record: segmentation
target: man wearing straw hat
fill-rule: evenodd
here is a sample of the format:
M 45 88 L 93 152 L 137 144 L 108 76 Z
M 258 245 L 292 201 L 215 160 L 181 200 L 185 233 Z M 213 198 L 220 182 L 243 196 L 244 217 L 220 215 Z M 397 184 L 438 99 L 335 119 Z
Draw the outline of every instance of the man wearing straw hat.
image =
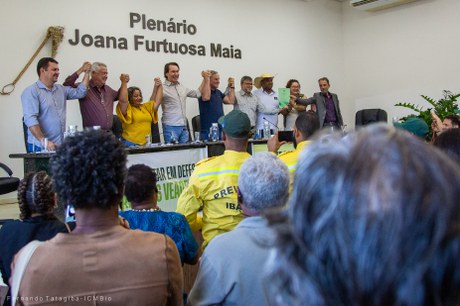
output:
M 276 127 L 278 122 L 279 105 L 278 96 L 277 92 L 273 90 L 273 81 L 274 75 L 267 73 L 263 73 L 254 79 L 254 86 L 259 89 L 253 93 L 258 96 L 264 109 L 258 111 L 257 124 L 256 130 L 263 129 L 263 124 L 264 120 L 268 121 L 273 131 Z

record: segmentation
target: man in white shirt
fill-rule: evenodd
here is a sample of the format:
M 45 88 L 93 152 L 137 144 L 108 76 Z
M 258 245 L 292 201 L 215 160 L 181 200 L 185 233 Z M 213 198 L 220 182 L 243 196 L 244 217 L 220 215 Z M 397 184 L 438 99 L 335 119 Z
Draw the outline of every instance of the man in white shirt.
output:
M 264 120 L 268 121 L 271 127 L 271 130 L 273 130 L 277 127 L 278 123 L 279 104 L 277 92 L 273 90 L 273 80 L 274 76 L 268 73 L 264 73 L 254 79 L 254 86 L 259 89 L 254 92 L 254 93 L 259 99 L 264 109 L 258 111 L 257 122 L 257 130 L 263 129 L 263 124 Z
M 206 77 L 210 77 L 202 74 L 203 80 L 198 90 L 193 90 L 186 87 L 179 82 L 179 65 L 174 62 L 168 62 L 164 68 L 164 75 L 166 79 L 163 85 L 163 98 L 161 103 L 162 111 L 162 122 L 164 141 L 166 143 L 171 143 L 173 137 L 180 143 L 188 143 L 190 136 L 187 128 L 186 105 L 186 101 L 187 97 L 194 98 L 200 98 Z

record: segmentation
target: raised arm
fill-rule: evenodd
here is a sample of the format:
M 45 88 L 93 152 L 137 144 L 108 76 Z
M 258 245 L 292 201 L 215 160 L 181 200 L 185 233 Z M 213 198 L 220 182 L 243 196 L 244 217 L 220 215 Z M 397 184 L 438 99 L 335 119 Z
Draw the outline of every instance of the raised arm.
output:
M 120 108 L 121 112 L 125 117 L 127 114 L 127 109 L 129 101 L 128 100 L 128 91 L 127 84 L 129 81 L 129 75 L 127 74 L 121 74 L 120 77 L 121 85 L 119 91 L 119 103 L 118 101 Z
M 278 130 L 276 130 L 275 133 L 275 135 L 269 138 L 267 142 L 267 149 L 268 151 L 273 153 L 276 155 L 280 147 L 286 143 L 286 141 L 284 141 L 280 142 L 278 136 Z
M 290 105 L 296 110 L 299 112 L 304 111 L 306 111 L 306 105 L 302 105 L 295 102 L 295 101 L 296 100 L 292 101 L 292 105 L 290 100 Z M 304 95 L 302 95 L 298 98 L 305 99 L 306 99 L 308 98 Z
M 76 88 L 79 84 L 76 83 L 77 80 L 82 72 L 85 72 L 85 78 L 88 77 L 88 78 L 87 82 L 88 82 L 89 82 L 89 76 L 91 68 L 91 64 L 89 61 L 85 61 L 80 68 L 79 68 L 72 74 L 66 78 L 63 84 L 65 86 L 70 86 Z M 86 82 L 85 86 L 88 86 L 88 83 L 87 84 Z M 85 82 L 85 80 L 82 81 Z
M 291 95 L 291 98 L 294 98 L 295 103 L 299 104 L 300 105 L 306 106 L 311 104 L 315 104 L 316 102 L 316 100 L 314 96 L 310 98 L 306 99 L 296 98 L 296 97 Z
M 163 86 L 160 78 L 159 77 L 155 77 L 157 78 L 154 78 L 154 86 L 150 99 L 150 101 L 155 101 L 154 105 L 153 106 L 153 110 L 154 112 L 158 111 L 158 109 L 162 101 L 163 97 Z
M 432 120 L 436 127 L 437 132 L 439 133 L 443 131 L 443 126 L 442 121 L 438 115 L 433 111 L 431 113 Z
M 199 88 L 200 94 L 201 92 L 201 97 L 203 102 L 208 101 L 210 101 L 211 92 L 210 85 L 210 79 L 211 73 L 209 70 L 205 70 L 201 72 L 201 74 L 203 78 L 202 82 Z
M 87 88 L 89 85 L 89 80 L 91 68 L 91 63 L 89 62 L 85 62 L 83 66 L 79 69 L 83 68 L 84 76 L 82 82 Z
M 233 77 L 229 77 L 228 80 L 228 84 L 226 92 L 226 96 L 224 97 L 223 102 L 225 104 L 235 104 L 236 99 L 235 98 L 235 94 L 234 79 Z

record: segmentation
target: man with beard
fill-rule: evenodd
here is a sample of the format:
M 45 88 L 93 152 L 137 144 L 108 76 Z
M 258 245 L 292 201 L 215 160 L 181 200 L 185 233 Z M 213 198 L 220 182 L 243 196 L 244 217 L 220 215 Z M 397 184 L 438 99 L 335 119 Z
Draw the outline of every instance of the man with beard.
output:
M 318 80 L 320 91 L 316 93 L 310 98 L 306 99 L 302 99 L 298 97 L 291 96 L 297 104 L 306 106 L 312 104 L 316 105 L 316 112 L 318 116 L 321 129 L 322 128 L 336 128 L 340 130 L 343 125 L 343 120 L 340 109 L 338 96 L 336 94 L 329 92 L 330 85 L 328 77 L 323 77 Z
M 310 139 L 313 134 L 320 128 L 318 118 L 314 112 L 308 111 L 310 112 L 300 113 L 295 122 L 293 131 L 294 137 L 294 146 L 295 150 L 284 152 L 277 156 L 287 165 L 290 175 L 290 190 L 292 190 L 295 168 L 296 170 L 297 161 L 302 150 L 312 142 Z M 275 136 L 270 138 L 267 143 L 268 151 L 276 153 L 284 142 L 279 142 L 277 134 Z
M 259 109 L 258 112 L 257 125 L 256 130 L 262 130 L 264 121 L 267 121 L 271 127 L 271 134 L 273 134 L 275 128 L 278 124 L 278 115 L 280 111 L 279 107 L 278 94 L 277 92 L 273 90 L 273 81 L 274 75 L 264 73 L 254 79 L 254 85 L 257 89 L 254 93 L 259 99 L 264 109 Z
M 28 127 L 27 136 L 27 152 L 38 152 L 44 150 L 49 150 L 54 151 L 58 145 L 62 142 L 66 126 L 66 100 L 82 98 L 86 96 L 89 79 L 88 70 L 84 70 L 85 75 L 82 83 L 75 88 L 56 84 L 59 76 L 59 69 L 58 62 L 54 59 L 50 57 L 45 57 L 40 59 L 37 65 L 37 73 L 40 79 L 25 89 L 21 96 L 24 124 Z

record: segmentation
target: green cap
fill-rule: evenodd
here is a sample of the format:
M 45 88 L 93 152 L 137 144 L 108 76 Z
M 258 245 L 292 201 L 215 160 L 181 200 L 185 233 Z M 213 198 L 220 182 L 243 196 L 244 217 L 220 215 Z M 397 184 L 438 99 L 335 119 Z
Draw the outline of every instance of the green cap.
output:
M 251 126 L 249 118 L 246 113 L 239 110 L 233 110 L 226 115 L 219 118 L 218 122 L 221 126 L 226 135 L 237 138 L 249 137 L 248 136 L 251 129 Z
M 429 128 L 427 124 L 422 119 L 418 118 L 412 117 L 403 122 L 398 122 L 394 123 L 394 126 L 408 131 L 417 136 L 423 138 L 428 134 L 429 130 Z

